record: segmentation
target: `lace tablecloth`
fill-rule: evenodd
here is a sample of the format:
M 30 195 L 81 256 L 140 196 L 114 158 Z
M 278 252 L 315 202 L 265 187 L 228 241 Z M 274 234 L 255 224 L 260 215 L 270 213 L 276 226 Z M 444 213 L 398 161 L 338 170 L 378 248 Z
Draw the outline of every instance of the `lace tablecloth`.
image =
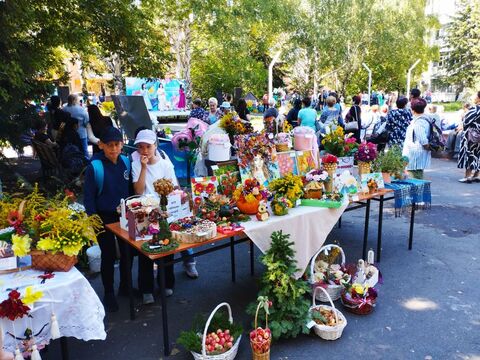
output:
M 284 216 L 272 216 L 269 220 L 264 222 L 254 220 L 241 224 L 245 228 L 244 232 L 255 244 L 263 253 L 270 248 L 271 239 L 270 237 L 273 231 L 281 230 L 286 234 L 290 234 L 290 241 L 294 242 L 295 257 L 299 271 L 294 275 L 297 279 L 301 277 L 308 265 L 313 255 L 321 248 L 330 232 L 349 204 L 346 202 L 340 208 L 336 209 L 302 206 L 291 209 L 289 209 L 289 214 Z
M 27 286 L 33 286 L 34 291 L 40 291 L 44 293 L 42 299 L 34 304 L 34 308 L 31 312 L 32 319 L 25 317 L 14 322 L 16 337 L 23 338 L 26 327 L 31 328 L 36 336 L 37 345 L 47 345 L 51 338 L 51 330 L 50 323 L 52 311 L 54 312 L 58 321 L 61 336 L 72 337 L 85 341 L 92 340 L 105 340 L 106 334 L 103 321 L 105 314 L 104 307 L 88 281 L 74 266 L 69 272 L 54 272 L 54 278 L 45 280 L 45 284 L 41 284 L 42 279 L 37 277 L 44 272 L 33 270 L 28 270 L 0 276 L 0 302 L 8 298 L 8 294 L 11 289 L 16 289 L 23 295 Z M 12 335 L 14 330 L 12 322 L 7 319 L 0 319 L 5 336 L 5 348 L 13 352 L 17 342 L 20 346 L 20 340 L 15 340 Z

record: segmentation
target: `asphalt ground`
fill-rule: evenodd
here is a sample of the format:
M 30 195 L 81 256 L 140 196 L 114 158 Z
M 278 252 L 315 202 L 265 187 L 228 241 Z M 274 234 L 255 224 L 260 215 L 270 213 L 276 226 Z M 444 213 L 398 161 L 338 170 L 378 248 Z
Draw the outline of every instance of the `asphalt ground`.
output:
M 407 251 L 409 214 L 396 218 L 391 202 L 387 203 L 384 213 L 383 249 L 380 267 L 385 282 L 379 288 L 379 296 L 376 309 L 368 316 L 353 315 L 343 310 L 339 300 L 336 304 L 349 321 L 341 338 L 335 341 L 323 341 L 313 333 L 292 339 L 275 341 L 272 345 L 271 359 L 476 359 L 480 359 L 480 314 L 479 308 L 480 242 L 480 184 L 463 184 L 456 181 L 464 175 L 453 160 L 433 159 L 431 168 L 426 171 L 426 178 L 432 180 L 432 209 L 417 211 L 416 216 L 413 250 Z M 194 315 L 198 313 L 208 315 L 217 304 L 226 301 L 232 306 L 234 320 L 242 322 L 245 330 L 236 359 L 252 359 L 247 335 L 253 319 L 244 312 L 247 305 L 257 297 L 257 281 L 263 270 L 258 258 L 260 251 L 256 249 L 255 277 L 250 276 L 248 245 L 241 244 L 236 247 L 237 279 L 235 283 L 231 282 L 229 248 L 197 258 L 197 266 L 200 276 L 196 281 L 187 278 L 180 264 L 176 265 L 176 285 L 174 295 L 167 300 L 172 348 L 171 359 L 191 359 L 192 355 L 174 343 L 181 330 L 189 329 Z M 107 313 L 105 320 L 107 340 L 86 342 L 69 338 L 70 359 L 133 359 L 137 360 L 164 359 L 162 337 L 161 308 L 159 301 L 149 306 L 138 305 L 136 321 L 129 321 L 128 299 L 119 297 L 120 309 L 119 313 Z M 364 209 L 344 214 L 341 229 L 335 228 L 328 237 L 327 243 L 338 241 L 344 249 L 348 262 L 355 262 L 361 255 L 364 215 Z M 377 211 L 379 206 L 374 202 L 371 214 L 369 247 L 376 248 Z M 60 359 L 60 345 L 57 339 L 41 357 L 45 359 Z M 88 278 L 99 297 L 103 295 L 99 275 Z M 27 170 L 33 174 L 35 167 L 32 161 Z M 21 165 L 18 170 L 22 175 L 25 171 Z M 133 276 L 136 280 L 136 262 Z

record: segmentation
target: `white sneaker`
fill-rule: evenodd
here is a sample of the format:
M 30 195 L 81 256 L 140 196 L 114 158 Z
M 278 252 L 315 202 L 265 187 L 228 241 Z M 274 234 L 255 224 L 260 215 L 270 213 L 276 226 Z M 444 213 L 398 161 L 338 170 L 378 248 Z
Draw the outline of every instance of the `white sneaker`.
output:
M 185 272 L 189 278 L 196 279 L 200 276 L 199 275 L 195 265 L 197 265 L 194 263 L 193 263 L 184 264 L 184 266 Z
M 143 304 L 146 305 L 154 303 L 155 301 L 153 294 L 149 293 L 145 293 L 147 294 L 143 294 Z
M 172 296 L 174 292 L 173 289 L 167 288 L 165 290 L 165 296 L 168 297 Z

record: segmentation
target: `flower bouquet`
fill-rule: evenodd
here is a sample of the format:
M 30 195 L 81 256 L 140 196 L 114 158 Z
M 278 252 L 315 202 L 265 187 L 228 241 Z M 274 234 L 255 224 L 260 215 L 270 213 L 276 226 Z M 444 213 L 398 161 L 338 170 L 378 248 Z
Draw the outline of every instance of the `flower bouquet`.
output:
M 378 294 L 375 288 L 371 287 L 367 284 L 353 283 L 348 283 L 342 293 L 341 297 L 341 301 L 345 308 L 350 312 L 361 315 L 366 315 L 373 311 L 374 306 L 375 308 L 376 301 Z
M 32 268 L 48 271 L 68 271 L 77 261 L 76 257 L 83 248 L 96 242 L 96 236 L 103 228 L 100 218 L 96 215 L 88 216 L 82 206 L 71 206 L 70 201 L 71 197 L 60 194 L 49 201 L 38 192 L 38 188 L 36 188 L 23 199 L 6 197 L 0 201 L 0 213 L 7 209 L 7 221 L 16 231 L 11 237 L 12 249 L 16 257 L 22 257 L 28 255 L 32 255 Z
M 258 304 L 257 309 L 255 315 L 254 330 L 250 331 L 250 344 L 252 349 L 253 355 L 253 360 L 266 360 L 270 359 L 271 336 L 271 332 L 268 326 L 268 320 L 269 308 L 273 303 L 267 299 L 269 298 L 263 296 L 259 296 L 257 300 Z M 258 313 L 261 308 L 264 310 L 266 315 L 265 328 L 257 327 L 257 323 Z
M 271 203 L 271 205 L 272 211 L 274 215 L 279 216 L 287 215 L 288 213 L 288 209 L 292 207 L 292 203 L 286 197 L 280 196 L 276 196 Z
M 350 281 L 351 277 L 345 266 L 345 255 L 341 247 L 331 244 L 323 247 L 313 256 L 310 267 L 310 283 L 313 289 L 314 288 L 319 286 L 326 289 L 333 302 L 340 297 L 344 285 Z M 328 298 L 323 293 L 319 293 L 317 299 L 318 301 L 327 302 Z M 341 260 L 341 264 L 337 264 L 339 256 Z
M 195 162 L 202 137 L 208 128 L 208 124 L 199 119 L 194 118 L 190 118 L 185 129 L 176 133 L 172 138 L 172 143 L 175 149 L 181 151 L 187 152 L 187 158 L 190 163 Z
M 254 179 L 246 179 L 244 183 L 238 186 L 234 192 L 233 197 L 236 202 L 238 208 L 243 214 L 254 215 L 258 212 L 258 207 L 261 200 L 266 200 L 270 195 L 269 191 L 262 185 L 260 184 L 258 180 L 253 178 Z
M 290 201 L 291 205 L 290 207 L 294 207 L 298 199 L 300 199 L 303 194 L 303 182 L 301 177 L 296 175 L 291 174 L 287 174 L 282 178 L 276 179 L 269 183 L 269 189 L 275 193 L 275 197 L 286 197 Z
M 328 174 L 325 170 L 321 169 L 314 169 L 307 173 L 305 177 L 306 184 L 304 187 L 305 194 L 305 198 L 312 199 L 317 199 L 321 198 L 324 186 L 323 184 L 330 179 Z
M 338 157 L 351 156 L 357 151 L 358 146 L 355 138 L 350 135 L 345 135 L 342 127 L 337 127 L 334 131 L 330 131 L 329 133 L 325 135 L 321 142 L 324 147 L 325 151 L 330 154 L 334 155 Z
M 256 157 L 260 157 L 263 161 L 265 165 L 275 160 L 275 144 L 263 133 L 253 132 L 245 135 L 239 135 L 235 137 L 235 141 L 238 151 L 238 163 L 241 168 L 244 168 L 251 165 L 254 161 Z
M 371 162 L 375 160 L 377 156 L 377 146 L 370 142 L 362 142 L 359 147 L 355 157 L 358 163 L 359 175 L 370 173 Z
M 249 121 L 245 121 L 238 117 L 238 115 L 234 112 L 229 112 L 221 117 L 219 126 L 229 135 L 232 141 L 235 135 L 247 134 L 253 132 L 253 127 Z

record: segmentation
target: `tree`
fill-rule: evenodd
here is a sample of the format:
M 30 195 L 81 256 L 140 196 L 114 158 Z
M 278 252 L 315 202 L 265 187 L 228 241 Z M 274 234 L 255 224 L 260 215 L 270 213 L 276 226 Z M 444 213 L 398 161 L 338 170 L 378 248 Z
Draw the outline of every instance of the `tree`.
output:
M 448 34 L 446 40 L 447 44 L 446 48 L 448 49 L 446 61 L 447 73 L 444 80 L 457 86 L 457 92 L 459 93 L 466 87 L 472 87 L 480 83 L 480 31 L 479 27 L 480 21 L 480 3 L 473 1 L 463 0 L 460 5 L 460 10 L 446 30 Z
M 272 302 L 268 319 L 269 326 L 272 332 L 273 339 L 295 337 L 302 333 L 308 333 L 308 329 L 306 326 L 310 303 L 304 296 L 309 290 L 308 284 L 302 279 L 295 280 L 294 275 L 297 270 L 296 263 L 294 256 L 295 251 L 292 248 L 293 242 L 289 241 L 290 234 L 283 234 L 281 230 L 272 233 L 270 247 L 261 258 L 262 263 L 266 266 L 266 270 L 261 279 L 261 288 L 259 292 L 259 296 L 268 297 Z M 257 304 L 255 301 L 249 305 L 247 312 L 252 315 L 255 315 Z M 265 314 L 261 313 L 258 318 L 261 323 L 265 320 Z

